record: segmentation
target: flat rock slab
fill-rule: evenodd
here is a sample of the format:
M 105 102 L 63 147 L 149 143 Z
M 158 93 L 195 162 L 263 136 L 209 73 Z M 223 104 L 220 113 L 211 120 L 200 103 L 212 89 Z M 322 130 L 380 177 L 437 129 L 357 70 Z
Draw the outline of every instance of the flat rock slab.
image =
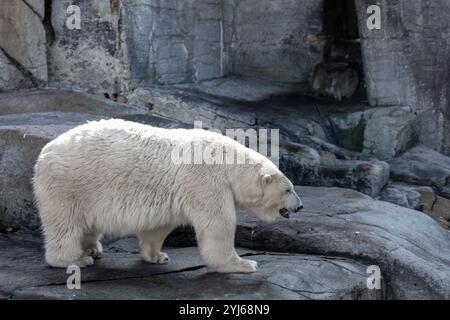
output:
M 40 137 L 46 139 L 52 139 L 78 125 L 91 121 L 103 119 L 108 117 L 83 113 L 67 112 L 42 112 L 40 113 L 31 113 L 13 114 L 0 116 L 0 129 L 3 132 L 12 131 L 20 132 L 25 140 L 27 136 Z M 5 140 L 3 143 L 9 146 L 9 141 Z
M 389 166 L 386 162 L 380 161 L 343 160 L 334 159 L 334 161 L 327 161 L 326 157 L 322 157 L 322 162 L 319 168 L 318 179 L 317 183 L 310 184 L 302 183 L 302 181 L 293 180 L 293 183 L 297 185 L 307 185 L 327 187 L 335 187 L 348 188 L 359 191 L 373 197 L 377 196 L 389 180 Z
M 137 114 L 144 114 L 149 110 L 144 107 L 135 107 L 120 103 L 82 92 L 70 90 L 65 90 L 47 89 L 45 90 L 37 89 L 26 90 L 11 92 L 0 93 L 0 116 L 10 114 L 29 113 L 52 112 L 61 112 L 82 113 L 106 116 L 115 116 Z
M 385 202 L 375 200 L 352 189 L 297 187 L 297 191 L 302 199 L 305 210 L 287 220 L 281 220 L 269 224 L 258 221 L 251 215 L 243 213 L 239 216 L 240 221 L 238 226 L 237 245 L 249 248 L 301 253 L 345 256 L 379 266 L 386 281 L 389 298 L 408 299 L 450 299 L 450 233 L 429 216 L 421 212 L 405 208 Z
M 433 189 L 429 187 L 420 187 L 412 185 L 397 183 L 388 183 L 379 195 L 377 199 L 399 205 L 400 206 L 412 209 L 423 211 L 421 210 L 424 205 L 424 201 L 422 201 L 421 192 L 422 189 L 425 192 L 434 194 Z M 432 206 L 430 204 L 430 209 Z
M 295 187 L 304 204 L 304 209 L 290 218 L 269 223 L 262 222 L 252 215 L 242 211 L 238 213 L 238 223 L 236 237 L 236 244 L 241 247 L 258 250 L 345 257 L 370 265 L 379 266 L 386 288 L 386 299 L 450 299 L 450 232 L 425 213 L 405 208 L 389 203 L 375 200 L 363 194 L 349 189 L 310 187 Z M 166 242 L 173 246 L 193 245 L 195 241 L 191 229 L 181 229 L 171 234 Z
M 43 259 L 43 252 L 41 240 L 28 234 L 10 234 L 0 236 L 0 295 L 13 299 L 197 299 L 381 299 L 383 291 L 367 289 L 367 266 L 345 258 L 262 252 L 239 250 L 240 254 L 258 261 L 260 268 L 255 274 L 218 274 L 203 265 L 197 248 L 169 248 L 165 250 L 171 258 L 169 265 L 153 265 L 143 262 L 138 252 L 138 242 L 133 238 L 120 239 L 108 245 L 102 258 L 96 261 L 95 265 L 81 270 L 81 290 L 71 290 L 67 289 L 67 280 L 70 275 L 63 269 L 48 268 Z

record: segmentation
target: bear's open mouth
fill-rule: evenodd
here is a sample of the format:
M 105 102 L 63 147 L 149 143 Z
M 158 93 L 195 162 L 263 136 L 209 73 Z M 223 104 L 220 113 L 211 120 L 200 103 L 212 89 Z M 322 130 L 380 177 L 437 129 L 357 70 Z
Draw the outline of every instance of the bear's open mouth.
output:
M 283 217 L 287 219 L 289 219 L 289 210 L 285 208 L 283 208 L 279 210 L 280 215 Z

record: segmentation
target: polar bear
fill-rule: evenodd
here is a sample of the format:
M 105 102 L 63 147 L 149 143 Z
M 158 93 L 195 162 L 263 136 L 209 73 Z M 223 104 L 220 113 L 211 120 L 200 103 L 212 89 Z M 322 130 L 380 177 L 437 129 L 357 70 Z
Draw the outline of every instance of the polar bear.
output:
M 158 264 L 168 263 L 169 257 L 160 249 L 168 234 L 177 227 L 183 225 L 193 225 L 201 255 L 206 264 L 220 272 L 254 272 L 258 266 L 255 261 L 240 258 L 234 248 L 236 221 L 235 206 L 247 209 L 263 220 L 270 221 L 301 209 L 302 203 L 292 184 L 269 159 L 229 138 L 217 133 L 199 129 L 164 129 L 117 119 L 91 122 L 79 126 L 61 135 L 49 143 L 42 149 L 34 169 L 33 186 L 45 239 L 46 261 L 51 266 L 64 268 L 70 265 L 86 266 L 94 264 L 92 259 L 102 254 L 101 235 L 106 234 L 121 236 L 135 234 L 140 241 L 141 253 L 145 261 Z M 238 164 L 220 163 L 211 165 L 188 163 L 173 164 L 172 149 L 194 143 L 209 147 L 213 152 L 231 151 L 239 155 L 245 155 L 246 162 Z

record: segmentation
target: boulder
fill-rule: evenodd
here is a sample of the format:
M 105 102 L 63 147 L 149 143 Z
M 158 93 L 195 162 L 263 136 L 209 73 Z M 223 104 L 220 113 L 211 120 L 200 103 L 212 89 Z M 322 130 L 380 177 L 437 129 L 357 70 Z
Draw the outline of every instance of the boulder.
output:
M 373 157 L 382 160 L 388 160 L 401 154 L 412 146 L 418 141 L 416 132 L 417 122 L 416 116 L 409 107 L 401 107 L 391 106 L 357 110 L 349 110 L 345 112 L 337 112 L 329 111 L 328 117 L 333 134 L 339 146 L 352 150 L 360 152 L 367 158 Z
M 25 113 L 0 116 L 0 225 L 17 228 L 34 229 L 39 228 L 39 221 L 32 191 L 31 179 L 35 162 L 42 148 L 50 141 L 70 129 L 86 122 L 110 118 L 110 115 L 96 115 L 85 113 L 53 112 L 43 112 L 39 113 Z M 150 125 L 169 128 L 180 127 L 181 125 L 167 120 L 138 114 L 133 114 L 131 110 L 124 109 L 122 115 L 116 113 L 115 118 L 122 118 L 126 120 L 143 122 Z
M 333 131 L 338 144 L 342 147 L 351 150 L 359 152 L 363 150 L 364 137 L 365 125 L 364 112 L 362 111 L 355 112 L 332 114 L 328 117 L 332 126 Z
M 48 112 L 48 113 L 9 115 L 0 117 L 0 220 L 3 225 L 24 228 L 30 228 L 34 229 L 39 227 L 38 215 L 33 204 L 34 200 L 31 183 L 34 164 L 42 148 L 51 140 L 60 134 L 72 128 L 89 120 L 97 120 L 103 117 L 84 114 L 74 113 Z
M 365 112 L 365 117 L 366 125 L 364 133 L 364 138 L 363 153 L 374 156 L 382 160 L 388 160 L 401 154 L 415 144 L 418 140 L 416 129 L 417 127 L 417 116 L 413 113 L 409 107 L 386 107 L 382 108 L 374 108 Z
M 89 121 L 113 117 L 129 117 L 135 115 L 145 115 L 146 108 L 131 107 L 78 92 L 49 90 L 31 90 L 20 93 L 6 93 L 0 94 L 0 214 L 0 224 L 4 226 L 35 229 L 39 227 L 37 212 L 33 204 L 33 197 L 31 183 L 34 164 L 43 146 L 60 134 L 76 126 Z M 155 125 L 163 126 L 167 124 L 163 121 L 153 121 Z
M 450 229 L 450 200 L 446 198 L 436 195 L 433 189 L 429 187 L 419 187 L 415 189 L 420 195 L 422 210 L 440 223 L 446 228 Z
M 384 161 L 344 160 L 336 159 L 333 155 L 321 153 L 321 164 L 319 168 L 319 177 L 314 186 L 332 187 L 332 186 L 352 189 L 357 190 L 372 197 L 376 197 L 389 180 L 389 165 Z
M 450 200 L 436 194 L 432 187 L 426 186 L 420 186 L 403 183 L 394 183 L 390 182 L 381 192 L 377 199 L 395 204 L 404 207 L 424 212 L 441 224 L 445 228 L 450 229 Z
M 279 168 L 294 184 L 311 185 L 315 185 L 319 179 L 320 157 L 319 153 L 316 150 L 305 145 L 289 142 L 291 143 L 284 143 L 280 148 L 280 153 Z
M 423 205 L 421 197 L 421 194 L 418 190 L 419 187 L 415 186 L 396 183 L 389 183 L 381 192 L 377 199 L 388 202 L 407 208 L 418 210 L 422 209 Z
M 67 274 L 65 269 L 48 268 L 44 261 L 41 240 L 26 234 L 11 234 L 4 236 L 0 235 L 0 295 L 12 299 L 138 299 L 289 299 L 294 300 L 317 299 L 383 299 L 383 290 L 368 290 L 367 285 L 366 265 L 346 258 L 238 250 L 241 255 L 258 261 L 260 268 L 255 274 L 219 274 L 204 266 L 197 248 L 165 248 L 172 261 L 166 265 L 153 265 L 145 263 L 138 254 L 138 242 L 133 238 L 121 239 L 107 245 L 104 255 L 91 267 L 81 270 L 81 290 L 68 290 L 67 285 Z
M 319 63 L 314 69 L 311 82 L 312 90 L 317 94 L 331 98 L 340 101 L 344 99 L 352 97 L 358 87 L 360 80 L 358 70 L 347 63 L 337 62 L 332 63 Z
M 432 150 L 425 146 L 420 145 L 409 150 L 399 157 L 393 159 L 389 162 L 391 166 L 391 177 L 393 180 L 424 186 L 430 186 L 434 188 L 439 195 L 450 199 L 450 157 L 444 155 Z

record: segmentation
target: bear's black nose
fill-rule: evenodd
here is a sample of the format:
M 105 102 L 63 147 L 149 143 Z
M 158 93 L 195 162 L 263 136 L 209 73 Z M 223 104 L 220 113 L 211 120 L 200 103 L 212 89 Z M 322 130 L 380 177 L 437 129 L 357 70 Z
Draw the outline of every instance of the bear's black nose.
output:
M 295 212 L 299 212 L 302 208 L 303 210 L 303 205 L 302 205 L 298 207 L 297 207 L 295 211 Z

